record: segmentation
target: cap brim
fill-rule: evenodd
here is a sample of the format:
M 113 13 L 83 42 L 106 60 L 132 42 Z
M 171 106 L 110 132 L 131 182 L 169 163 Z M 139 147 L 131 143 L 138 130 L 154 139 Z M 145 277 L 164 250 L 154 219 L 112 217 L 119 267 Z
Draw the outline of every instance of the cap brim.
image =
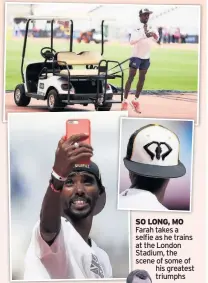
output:
M 106 194 L 105 189 L 98 199 L 95 207 L 93 212 L 93 216 L 97 215 L 98 214 L 102 211 L 105 206 L 106 202 Z
M 152 14 L 154 12 L 151 11 L 147 11 L 149 12 L 143 12 L 138 15 L 148 14 Z
M 138 175 L 155 178 L 161 178 L 165 179 L 182 177 L 182 176 L 186 174 L 186 169 L 184 165 L 179 161 L 178 165 L 174 166 L 166 166 L 150 165 L 139 163 L 124 158 L 124 164 L 127 169 L 132 172 Z

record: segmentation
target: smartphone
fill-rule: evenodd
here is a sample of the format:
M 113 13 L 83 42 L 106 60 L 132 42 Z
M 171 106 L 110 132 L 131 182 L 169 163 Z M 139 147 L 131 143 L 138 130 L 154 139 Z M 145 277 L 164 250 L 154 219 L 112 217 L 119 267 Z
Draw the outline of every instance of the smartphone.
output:
M 67 139 L 73 135 L 84 133 L 88 135 L 88 138 L 82 142 L 91 145 L 91 127 L 90 120 L 86 119 L 68 119 L 66 122 L 66 137 Z M 86 158 L 80 161 L 79 160 L 79 164 L 89 164 L 90 162 L 90 158 Z

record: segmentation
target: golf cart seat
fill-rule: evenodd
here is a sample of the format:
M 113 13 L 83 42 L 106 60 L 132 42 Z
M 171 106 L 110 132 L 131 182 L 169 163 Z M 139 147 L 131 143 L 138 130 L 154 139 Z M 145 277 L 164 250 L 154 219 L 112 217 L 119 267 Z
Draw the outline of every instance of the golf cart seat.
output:
M 58 52 L 57 55 L 57 60 L 59 65 L 65 65 L 65 63 L 68 65 L 98 65 L 99 63 L 102 59 L 102 57 L 99 52 L 85 51 L 78 54 L 77 54 L 74 52 Z
M 73 52 L 61 52 L 57 53 L 57 61 L 60 66 L 66 65 L 71 66 L 81 65 L 90 66 L 95 66 L 99 65 L 99 64 L 102 59 L 102 57 L 99 52 L 87 51 L 85 51 L 78 54 L 77 54 Z M 70 76 L 98 76 L 99 73 L 98 68 L 87 68 L 83 69 L 70 69 Z M 67 69 L 64 69 L 60 71 L 59 75 L 64 77 L 68 77 L 69 74 Z M 100 74 L 102 74 L 101 71 Z

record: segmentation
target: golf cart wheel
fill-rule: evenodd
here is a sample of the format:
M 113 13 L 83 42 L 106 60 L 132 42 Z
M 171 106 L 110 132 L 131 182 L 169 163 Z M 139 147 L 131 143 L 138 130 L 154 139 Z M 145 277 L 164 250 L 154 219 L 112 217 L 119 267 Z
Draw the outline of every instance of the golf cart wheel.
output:
M 30 102 L 31 98 L 26 96 L 25 91 L 24 84 L 20 84 L 18 85 L 17 85 L 14 91 L 14 100 L 17 106 L 28 106 Z
M 110 111 L 112 106 L 112 103 L 106 103 L 103 105 L 95 105 L 95 110 L 98 111 Z M 108 100 L 112 100 L 113 98 L 113 94 L 109 94 L 107 98 Z
M 101 106 L 102 105 L 96 106 L 96 109 L 95 107 L 96 111 L 110 111 L 112 106 L 112 103 L 107 103 L 105 104 Z
M 47 102 L 48 110 L 52 112 L 62 111 L 66 105 L 60 101 L 60 99 L 56 90 L 54 89 L 53 89 L 49 91 L 47 98 Z

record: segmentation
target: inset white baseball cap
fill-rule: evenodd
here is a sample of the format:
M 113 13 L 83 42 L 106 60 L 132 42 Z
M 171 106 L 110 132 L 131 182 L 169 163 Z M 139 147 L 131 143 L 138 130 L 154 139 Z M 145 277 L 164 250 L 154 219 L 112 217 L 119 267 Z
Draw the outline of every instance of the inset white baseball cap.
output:
M 146 126 L 139 129 L 132 134 L 130 138 L 128 143 L 126 156 L 124 159 L 124 164 L 127 169 L 135 174 L 148 177 L 169 179 L 170 178 L 177 178 L 182 176 L 186 174 L 186 170 L 185 166 L 181 163 L 179 159 L 180 147 L 180 142 L 178 136 L 174 133 L 168 129 L 160 125 L 154 124 L 150 124 Z

